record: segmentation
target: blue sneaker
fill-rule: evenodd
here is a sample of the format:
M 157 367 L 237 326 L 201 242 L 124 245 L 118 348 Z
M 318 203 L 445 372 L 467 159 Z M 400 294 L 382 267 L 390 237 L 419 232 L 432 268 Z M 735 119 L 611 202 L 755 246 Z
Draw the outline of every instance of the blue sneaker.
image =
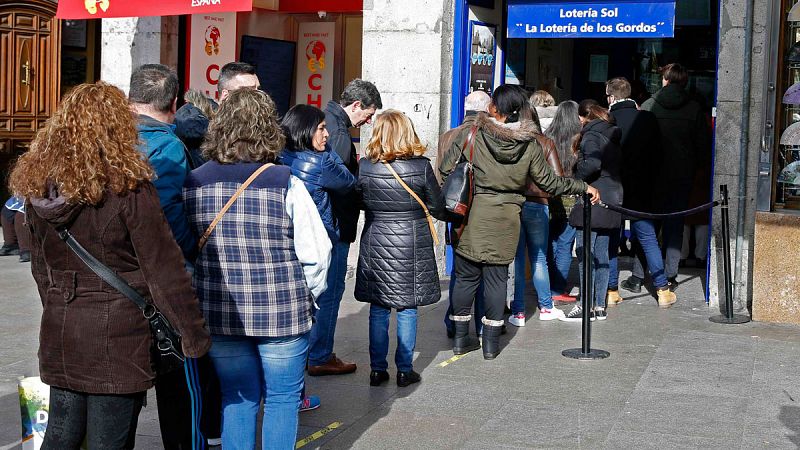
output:
M 302 412 L 314 410 L 320 407 L 321 401 L 319 397 L 315 395 L 309 395 L 302 399 L 299 411 Z

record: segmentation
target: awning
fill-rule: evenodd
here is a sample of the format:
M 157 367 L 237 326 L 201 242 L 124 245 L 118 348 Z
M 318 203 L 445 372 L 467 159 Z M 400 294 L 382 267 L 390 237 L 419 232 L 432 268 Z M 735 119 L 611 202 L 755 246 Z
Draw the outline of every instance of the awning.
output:
M 241 11 L 252 11 L 252 0 L 59 0 L 56 18 L 62 19 L 82 19 L 151 16 L 159 16 Z

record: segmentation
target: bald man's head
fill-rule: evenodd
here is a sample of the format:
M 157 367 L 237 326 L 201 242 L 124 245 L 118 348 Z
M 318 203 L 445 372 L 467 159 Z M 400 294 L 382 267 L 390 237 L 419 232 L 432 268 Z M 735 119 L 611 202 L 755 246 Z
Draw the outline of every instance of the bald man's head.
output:
M 491 101 L 491 97 L 485 92 L 480 90 L 476 90 L 469 94 L 465 99 L 465 111 L 488 112 L 488 108 Z

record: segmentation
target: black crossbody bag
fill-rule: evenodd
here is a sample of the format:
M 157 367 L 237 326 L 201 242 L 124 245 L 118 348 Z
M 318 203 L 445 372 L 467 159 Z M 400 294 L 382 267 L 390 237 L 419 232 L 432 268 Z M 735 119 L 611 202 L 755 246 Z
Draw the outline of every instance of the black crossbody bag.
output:
M 92 255 L 76 241 L 65 227 L 57 230 L 59 236 L 84 263 L 98 276 L 133 302 L 142 312 L 149 325 L 153 340 L 152 353 L 152 363 L 157 374 L 164 374 L 183 368 L 185 358 L 182 352 L 181 341 L 181 335 L 174 328 L 163 314 L 152 303 L 147 303 L 145 299 L 122 278 Z

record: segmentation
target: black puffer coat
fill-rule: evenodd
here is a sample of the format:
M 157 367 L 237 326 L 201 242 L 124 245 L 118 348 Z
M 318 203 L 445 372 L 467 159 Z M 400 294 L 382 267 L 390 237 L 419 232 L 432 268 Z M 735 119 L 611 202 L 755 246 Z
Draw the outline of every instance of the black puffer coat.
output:
M 381 161 L 376 163 L 364 158 L 359 162 L 359 177 L 355 190 L 360 194 L 366 214 L 366 220 L 361 238 L 355 290 L 355 299 L 397 309 L 412 308 L 436 303 L 440 298 L 441 294 L 431 232 L 423 210 L 417 202 L 399 183 Z M 393 161 L 391 165 L 401 178 L 424 201 L 433 217 L 444 219 L 445 210 L 440 189 L 428 158 L 416 157 L 410 159 Z
M 623 198 L 623 187 L 621 181 L 621 173 L 622 153 L 620 143 L 622 134 L 619 128 L 610 123 L 600 119 L 596 119 L 585 125 L 581 133 L 580 154 L 572 176 L 586 182 L 600 191 L 604 203 L 616 205 L 622 204 Z M 591 212 L 591 228 L 596 229 L 618 229 L 621 224 L 621 215 L 616 212 L 594 205 Z M 569 223 L 574 227 L 583 229 L 583 204 L 580 200 L 570 212 Z

